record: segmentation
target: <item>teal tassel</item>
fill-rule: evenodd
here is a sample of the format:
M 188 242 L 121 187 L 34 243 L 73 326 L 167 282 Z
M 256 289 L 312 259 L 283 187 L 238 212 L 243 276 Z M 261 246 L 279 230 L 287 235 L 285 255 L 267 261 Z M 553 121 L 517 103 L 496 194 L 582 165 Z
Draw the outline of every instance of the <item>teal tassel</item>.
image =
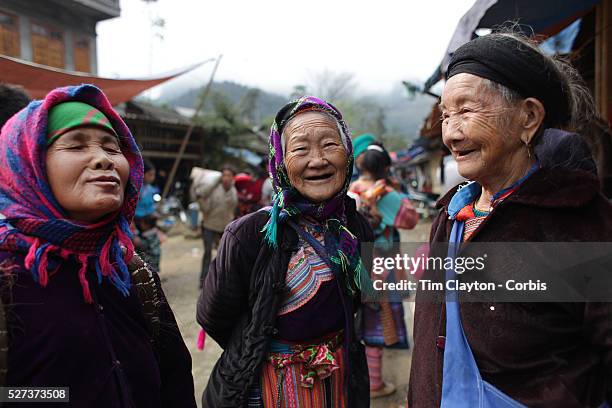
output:
M 265 232 L 264 239 L 271 247 L 276 248 L 278 247 L 277 238 L 277 227 L 280 208 L 280 198 L 281 192 L 276 194 L 274 200 L 273 205 L 270 211 L 270 217 L 263 229 L 262 232 Z
M 354 283 L 357 287 L 361 293 L 362 299 L 368 302 L 376 301 L 380 301 L 382 293 L 374 290 L 373 281 L 360 258 L 357 265 L 355 269 L 354 278 Z

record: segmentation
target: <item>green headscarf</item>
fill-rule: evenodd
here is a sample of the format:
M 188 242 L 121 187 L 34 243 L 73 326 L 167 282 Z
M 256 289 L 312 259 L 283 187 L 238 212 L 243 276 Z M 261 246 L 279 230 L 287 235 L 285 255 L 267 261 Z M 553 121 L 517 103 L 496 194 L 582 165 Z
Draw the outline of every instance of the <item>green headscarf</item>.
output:
M 353 146 L 354 150 L 353 152 L 355 159 L 361 154 L 366 151 L 367 147 L 375 141 L 375 136 L 366 133 L 358 136 L 353 139 Z
M 107 117 L 97 109 L 92 106 L 82 102 L 74 101 L 59 104 L 53 107 L 50 111 L 48 116 L 47 133 L 47 147 L 55 142 L 60 136 L 73 129 L 85 126 L 93 126 L 102 128 L 110 131 L 113 135 L 117 136 L 116 133 Z

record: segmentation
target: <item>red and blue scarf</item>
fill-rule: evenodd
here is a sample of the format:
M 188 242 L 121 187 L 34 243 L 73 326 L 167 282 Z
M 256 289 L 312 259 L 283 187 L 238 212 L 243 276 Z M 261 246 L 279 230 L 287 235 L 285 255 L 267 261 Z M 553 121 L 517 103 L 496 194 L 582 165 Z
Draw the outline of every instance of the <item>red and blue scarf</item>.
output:
M 101 90 L 91 85 L 80 85 L 55 89 L 40 101 L 34 101 L 7 122 L 0 135 L 0 212 L 5 218 L 0 221 L 0 250 L 25 253 L 25 266 L 41 286 L 46 286 L 50 275 L 61 267 L 62 260 L 75 260 L 80 266 L 78 275 L 86 302 L 92 303 L 90 287 L 86 275 L 88 266 L 95 268 L 98 283 L 107 278 L 124 296 L 129 296 L 130 278 L 127 263 L 134 254 L 129 225 L 133 217 L 143 176 L 143 162 L 135 140 L 124 122 L 114 110 Z M 90 224 L 68 219 L 65 212 L 54 197 L 48 182 L 46 170 L 47 134 L 48 113 L 53 106 L 70 101 L 80 101 L 95 107 L 107 117 L 119 138 L 121 150 L 131 167 L 122 208 L 94 224 Z

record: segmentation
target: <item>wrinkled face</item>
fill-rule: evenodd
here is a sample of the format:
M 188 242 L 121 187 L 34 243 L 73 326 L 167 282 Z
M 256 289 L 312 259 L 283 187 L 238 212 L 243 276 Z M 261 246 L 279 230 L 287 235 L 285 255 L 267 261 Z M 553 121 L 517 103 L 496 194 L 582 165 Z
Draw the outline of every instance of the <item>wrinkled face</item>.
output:
M 48 181 L 55 198 L 70 218 L 78 221 L 95 222 L 110 213 L 120 209 L 124 199 L 124 192 L 128 181 L 130 168 L 127 160 L 121 151 L 116 137 L 106 130 L 94 127 L 84 127 L 69 131 L 56 140 L 48 149 L 46 157 L 46 168 Z
M 525 147 L 521 140 L 517 121 L 513 120 L 516 115 L 515 110 L 506 106 L 501 98 L 483 85 L 482 78 L 469 74 L 463 73 L 451 77 L 446 84 L 441 100 L 443 142 L 449 149 L 457 162 L 458 171 L 463 177 L 481 182 L 490 178 L 502 178 L 511 172 L 516 158 L 520 155 L 526 155 Z
M 234 183 L 234 173 L 231 171 L 226 169 L 222 171 L 222 175 L 221 180 L 223 186 L 226 191 L 230 190 L 230 189 Z
M 341 190 L 345 180 L 347 169 L 347 154 L 340 137 L 336 122 L 321 112 L 305 112 L 296 116 L 286 125 L 283 133 L 285 141 L 285 164 L 290 182 L 304 197 L 312 202 L 317 203 L 324 201 L 332 197 Z

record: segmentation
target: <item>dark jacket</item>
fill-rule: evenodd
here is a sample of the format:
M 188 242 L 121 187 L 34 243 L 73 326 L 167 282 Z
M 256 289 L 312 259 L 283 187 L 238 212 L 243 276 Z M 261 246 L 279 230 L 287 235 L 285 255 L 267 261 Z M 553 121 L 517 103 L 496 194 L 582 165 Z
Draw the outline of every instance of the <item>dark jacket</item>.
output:
M 197 320 L 211 337 L 225 350 L 214 367 L 202 399 L 203 406 L 218 408 L 229 407 L 233 408 L 246 406 L 248 388 L 259 380 L 261 366 L 267 354 L 268 340 L 278 333 L 275 325 L 278 309 L 286 289 L 285 279 L 289 261 L 298 244 L 297 232 L 285 225 L 279 225 L 277 250 L 271 249 L 263 240 L 262 230 L 268 218 L 266 211 L 258 211 L 231 223 L 224 232 L 216 257 L 211 264 L 198 304 Z M 350 339 L 349 354 L 350 371 L 348 381 L 349 407 L 369 407 L 369 382 L 364 347 L 353 334 Z M 360 242 L 372 242 L 373 234 L 366 220 L 356 212 L 354 201 L 347 198 L 345 203 L 349 230 L 357 236 Z
M 52 405 L 79 408 L 163 408 L 196 408 L 191 370 L 191 358 L 182 338 L 171 310 L 161 291 L 160 333 L 156 350 L 152 345 L 151 333 L 144 316 L 142 306 L 133 286 L 127 298 L 105 279 L 99 285 L 94 272 L 88 275 L 94 304 L 85 303 L 78 275 L 79 266 L 72 262 L 65 262 L 58 271 L 52 274 L 45 288 L 33 281 L 31 273 L 23 268 L 23 255 L 0 251 L 0 292 L 6 311 L 9 338 L 7 386 L 69 387 L 70 404 Z M 23 407 L 24 403 L 15 403 L 14 407 Z M 34 404 L 43 407 L 49 404 Z
M 465 333 L 483 378 L 514 399 L 530 407 L 599 407 L 605 399 L 612 402 L 612 303 L 460 303 L 460 312 Z M 471 242 L 612 242 L 612 207 L 600 192 L 597 178 L 588 172 L 557 168 L 538 170 L 511 195 L 495 208 L 472 236 Z M 440 406 L 444 351 L 435 340 L 445 334 L 445 307 L 443 302 L 417 302 L 414 325 L 414 347 L 408 399 L 410 408 L 431 408 Z M 433 253 L 436 242 L 448 242 L 452 223 L 448 216 L 448 204 L 456 189 L 454 189 L 438 202 L 442 210 L 432 226 L 430 239 Z M 521 277 L 522 269 L 515 263 L 507 266 L 512 276 Z M 439 281 L 441 277 L 429 275 L 424 277 Z M 424 295 L 418 292 L 416 302 Z
M 550 128 L 543 131 L 542 136 L 538 139 L 537 143 L 534 147 L 534 151 L 542 167 L 561 167 L 586 171 L 591 173 L 597 176 L 597 167 L 588 146 L 583 137 L 578 134 L 565 131 L 553 128 Z

